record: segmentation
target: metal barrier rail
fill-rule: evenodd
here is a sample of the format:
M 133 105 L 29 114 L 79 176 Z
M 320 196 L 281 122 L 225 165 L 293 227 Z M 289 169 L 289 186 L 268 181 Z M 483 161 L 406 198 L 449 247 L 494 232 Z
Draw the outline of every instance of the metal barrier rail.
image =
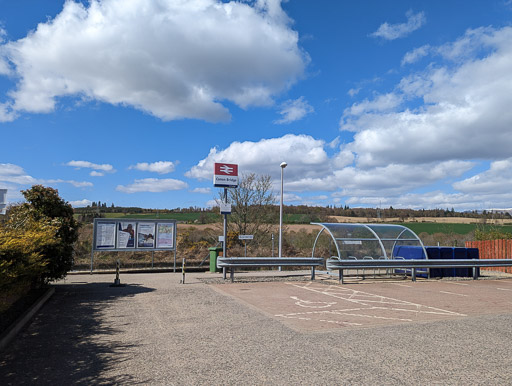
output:
M 430 260 L 420 259 L 400 260 L 396 259 L 386 260 L 340 260 L 331 258 L 326 261 L 326 266 L 328 270 L 339 270 L 339 280 L 343 285 L 343 270 L 348 269 L 362 269 L 371 268 L 375 269 L 408 268 L 412 268 L 412 281 L 416 281 L 416 269 L 421 268 L 473 268 L 473 279 L 477 280 L 478 274 L 477 268 L 488 267 L 495 267 L 512 266 L 512 259 L 434 259 Z
M 308 266 L 312 268 L 311 276 L 311 280 L 315 280 L 315 267 L 323 266 L 324 262 L 324 258 L 304 257 L 284 257 L 279 258 L 273 257 L 249 257 L 251 258 L 243 257 L 217 257 L 217 268 L 231 268 L 230 274 L 232 283 L 234 280 L 234 267 L 263 267 L 286 266 Z M 226 279 L 225 270 L 224 271 L 224 279 Z

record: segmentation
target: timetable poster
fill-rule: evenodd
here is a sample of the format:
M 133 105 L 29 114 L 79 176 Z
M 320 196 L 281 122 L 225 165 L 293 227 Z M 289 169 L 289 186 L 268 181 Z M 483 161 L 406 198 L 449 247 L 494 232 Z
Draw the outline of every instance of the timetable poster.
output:
M 96 248 L 101 249 L 110 249 L 115 248 L 115 244 L 116 224 L 115 222 L 98 222 L 96 232 Z

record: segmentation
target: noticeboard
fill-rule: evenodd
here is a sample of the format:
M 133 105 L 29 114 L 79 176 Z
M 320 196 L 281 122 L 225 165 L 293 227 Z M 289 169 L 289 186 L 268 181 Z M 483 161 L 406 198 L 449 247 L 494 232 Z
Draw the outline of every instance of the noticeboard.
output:
M 93 239 L 93 251 L 118 251 L 141 250 L 176 250 L 176 220 L 162 220 L 158 219 L 154 220 L 144 220 L 124 218 L 118 219 L 110 219 L 94 218 Z

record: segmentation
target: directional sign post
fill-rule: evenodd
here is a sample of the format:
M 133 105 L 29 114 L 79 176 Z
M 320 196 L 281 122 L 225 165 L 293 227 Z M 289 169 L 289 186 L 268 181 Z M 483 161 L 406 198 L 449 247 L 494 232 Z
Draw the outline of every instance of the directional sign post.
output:
M 253 240 L 253 235 L 239 235 L 239 240 L 244 240 L 245 257 L 247 257 L 247 240 Z

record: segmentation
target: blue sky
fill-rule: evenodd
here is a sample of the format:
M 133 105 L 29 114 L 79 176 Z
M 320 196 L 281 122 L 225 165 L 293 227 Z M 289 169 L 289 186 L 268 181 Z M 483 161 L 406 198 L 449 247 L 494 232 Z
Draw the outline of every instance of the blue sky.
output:
M 20 190 L 37 183 L 57 188 L 63 198 L 78 207 L 95 201 L 150 208 L 207 207 L 218 194 L 212 183 L 214 162 L 238 163 L 240 173 L 270 174 L 278 187 L 281 161 L 286 161 L 285 178 L 286 204 L 334 205 L 427 208 L 483 209 L 512 207 L 512 1 L 392 1 L 384 1 L 272 0 L 248 1 L 109 0 L 81 1 L 0 0 L 0 188 L 8 188 L 8 202 L 21 201 Z

